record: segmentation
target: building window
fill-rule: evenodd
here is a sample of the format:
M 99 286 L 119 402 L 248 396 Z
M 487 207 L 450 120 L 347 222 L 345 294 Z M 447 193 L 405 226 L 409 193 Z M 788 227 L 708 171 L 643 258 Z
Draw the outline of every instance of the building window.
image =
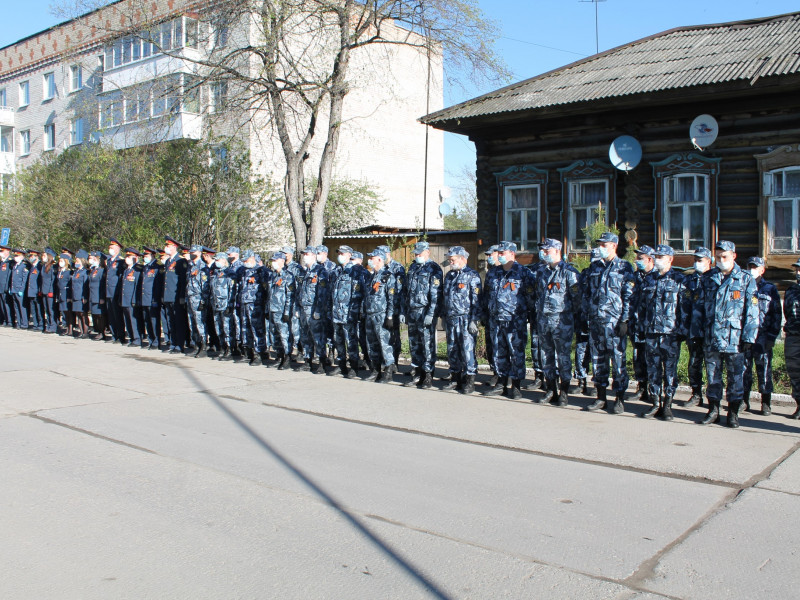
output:
M 708 220 L 709 176 L 696 174 L 681 174 L 665 177 L 663 182 L 664 188 L 663 237 L 665 242 L 677 252 L 689 252 L 700 246 L 709 247 L 708 232 Z
M 0 133 L 0 152 L 11 153 L 13 152 L 13 128 L 7 127 L 1 128 L 2 133 Z
M 768 248 L 771 253 L 790 253 L 795 254 L 799 252 L 800 244 L 797 237 L 800 233 L 800 167 L 791 167 L 768 172 L 764 179 L 764 194 L 768 202 L 767 228 L 768 234 Z
M 53 72 L 44 74 L 43 79 L 43 101 L 49 100 L 53 99 L 56 95 L 56 88 L 55 75 Z
M 211 88 L 212 94 L 212 104 L 211 108 L 212 112 L 218 112 L 224 109 L 224 107 L 227 101 L 228 87 L 228 81 L 219 81 L 213 83 Z
M 662 161 L 651 163 L 656 181 L 656 208 L 655 215 L 656 243 L 670 245 L 677 253 L 690 254 L 699 246 L 710 247 L 717 236 L 717 180 L 721 158 L 710 158 L 694 153 L 673 155 Z
M 197 114 L 200 114 L 200 102 L 201 82 L 198 78 L 187 75 L 184 75 L 183 80 L 183 93 L 182 112 Z
M 73 145 L 78 145 L 83 143 L 84 137 L 84 119 L 82 118 L 72 119 L 70 126 L 70 143 Z
M 24 107 L 30 105 L 30 90 L 29 81 L 24 81 L 19 83 L 19 101 L 20 107 Z
M 214 43 L 214 48 L 222 48 L 227 46 L 228 40 L 228 27 L 226 23 L 222 22 L 218 22 L 218 23 L 214 25 L 213 35 Z
M 48 124 L 44 126 L 44 149 L 46 151 L 55 149 L 56 138 L 55 133 L 55 124 Z
M 520 251 L 535 251 L 545 228 L 545 220 L 542 216 L 542 208 L 545 204 L 545 193 L 548 174 L 546 170 L 539 169 L 531 165 L 515 166 L 495 174 L 499 193 L 498 201 L 499 209 L 499 238 L 516 243 Z
M 612 165 L 600 161 L 590 160 L 588 161 L 578 161 L 566 167 L 558 169 L 563 185 L 563 196 L 562 213 L 564 222 L 563 241 L 568 251 L 584 252 L 589 250 L 593 244 L 594 240 L 587 240 L 583 230 L 598 219 L 599 211 L 603 212 L 605 224 L 611 224 L 615 218 L 615 192 L 614 183 L 617 172 Z
M 20 143 L 21 155 L 24 156 L 29 155 L 31 151 L 31 145 L 30 130 L 20 131 Z
M 79 65 L 72 65 L 70 68 L 70 90 L 74 92 L 82 89 L 83 85 L 82 67 Z
M 8 106 L 7 92 L 6 88 L 2 88 L 1 90 L 0 88 L 0 107 L 4 108 Z

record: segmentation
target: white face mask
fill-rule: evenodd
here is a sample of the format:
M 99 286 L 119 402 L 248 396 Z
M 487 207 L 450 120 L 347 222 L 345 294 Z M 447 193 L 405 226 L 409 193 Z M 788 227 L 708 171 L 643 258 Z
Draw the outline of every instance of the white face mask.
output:
M 664 259 L 655 259 L 654 264 L 655 267 L 659 272 L 663 272 L 667 270 L 669 266 L 666 260 Z
M 303 263 L 306 267 L 310 267 L 314 265 L 316 262 L 315 256 L 311 255 L 303 255 Z
M 95 267 L 99 265 L 99 261 L 95 259 L 90 259 L 88 262 L 90 266 Z
M 700 261 L 696 261 L 694 264 L 695 271 L 701 274 L 704 273 L 708 270 L 706 265 L 704 262 Z
M 125 261 L 128 266 L 133 266 L 135 263 L 135 259 L 132 257 L 127 257 L 126 256 Z
M 751 276 L 755 279 L 759 279 L 757 278 L 760 277 L 759 269 L 750 269 L 749 272 Z
M 215 266 L 219 269 L 223 269 L 227 267 L 226 266 L 225 262 L 224 262 L 220 260 L 214 262 Z
M 327 259 L 327 255 L 319 255 L 319 253 L 316 257 L 316 261 L 321 264 L 325 263 Z
M 60 260 L 59 263 L 59 267 L 63 269 L 64 268 L 66 267 L 66 262 L 64 260 Z
M 280 267 L 280 265 L 279 261 L 272 261 L 271 264 L 272 269 L 276 271 L 278 271 Z
M 346 254 L 339 254 L 337 258 L 337 260 L 340 265 L 344 265 L 349 264 L 350 260 Z
M 720 260 L 719 263 L 719 267 L 722 271 L 727 273 L 731 270 L 732 270 L 734 262 L 732 261 L 733 260 L 729 261 Z
M 415 262 L 419 264 L 423 264 L 428 261 L 427 260 L 425 257 L 421 256 L 418 256 L 415 258 Z
M 22 262 L 22 256 L 18 255 L 15 255 L 14 258 L 15 263 L 19 264 L 20 263 Z

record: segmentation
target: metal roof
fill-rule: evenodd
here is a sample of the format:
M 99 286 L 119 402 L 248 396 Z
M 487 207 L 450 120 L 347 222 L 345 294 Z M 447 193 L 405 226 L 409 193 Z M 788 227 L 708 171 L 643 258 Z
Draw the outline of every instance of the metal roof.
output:
M 740 80 L 749 81 L 751 85 L 761 78 L 800 73 L 800 11 L 780 16 L 719 24 L 676 28 L 613 49 L 423 117 L 421 122 L 434 125 L 451 120 L 542 108 L 581 102 Z

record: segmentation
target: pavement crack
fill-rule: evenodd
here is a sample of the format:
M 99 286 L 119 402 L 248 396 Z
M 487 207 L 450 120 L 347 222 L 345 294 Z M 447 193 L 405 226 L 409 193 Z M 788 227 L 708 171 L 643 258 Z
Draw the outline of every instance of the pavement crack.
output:
M 99 439 L 106 441 L 132 449 L 144 452 L 153 455 L 157 455 L 157 453 L 149 449 L 133 444 L 97 433 L 92 431 L 74 426 L 34 413 L 26 413 L 24 416 L 39 420 L 47 424 L 54 425 Z

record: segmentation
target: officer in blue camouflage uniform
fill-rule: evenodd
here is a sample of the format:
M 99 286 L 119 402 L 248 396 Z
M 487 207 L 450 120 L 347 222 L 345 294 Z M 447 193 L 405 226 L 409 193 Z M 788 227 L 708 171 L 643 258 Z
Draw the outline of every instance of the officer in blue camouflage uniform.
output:
M 704 349 L 704 341 L 702 330 L 698 328 L 695 334 L 691 329 L 686 342 L 688 353 L 688 378 L 692 393 L 691 398 L 683 405 L 688 407 L 703 406 L 703 374 L 705 358 Z M 712 254 L 709 249 L 702 247 L 695 248 L 693 269 L 685 275 L 685 285 L 687 298 L 691 300 L 693 306 L 699 299 L 699 289 L 702 276 L 712 268 Z
M 657 245 L 654 252 L 654 269 L 637 285 L 641 288 L 637 293 L 639 304 L 637 324 L 645 339 L 645 358 L 648 374 L 649 396 L 653 403 L 652 408 L 641 415 L 646 418 L 658 416 L 664 420 L 673 420 L 671 408 L 678 381 L 677 369 L 681 342 L 686 339 L 691 318 L 692 304 L 685 295 L 684 276 L 672 268 L 674 251 L 669 245 Z
M 430 259 L 430 250 L 428 242 L 417 242 L 414 248 L 415 260 L 409 267 L 402 296 L 403 302 L 400 319 L 408 324 L 408 334 L 412 368 L 414 369 L 412 380 L 403 384 L 408 387 L 416 385 L 419 389 L 429 389 L 432 385 L 432 374 L 434 370 L 437 355 L 436 340 L 436 324 L 442 305 L 442 288 L 443 272 L 438 264 Z
M 14 304 L 14 313 L 16 317 L 16 327 L 19 329 L 28 329 L 29 325 L 27 303 L 25 299 L 25 295 L 28 284 L 29 266 L 25 259 L 25 252 L 21 249 L 13 249 L 12 252 L 14 263 L 10 276 L 9 289 L 9 295 L 13 298 Z
M 398 299 L 405 299 L 405 290 L 407 273 L 403 265 L 392 258 L 391 251 L 388 245 L 381 245 L 376 248 L 385 254 L 386 258 L 386 265 L 389 270 L 395 277 L 395 288 Z M 393 325 L 390 334 L 395 362 L 397 368 L 399 356 L 401 349 L 401 338 L 400 329 L 401 321 L 398 314 L 393 315 Z M 398 301 L 398 309 L 402 310 L 402 303 Z
M 790 380 L 792 396 L 797 405 L 797 409 L 789 418 L 796 420 L 800 419 L 800 259 L 793 264 L 796 280 L 785 292 L 783 306 L 785 320 L 784 325 L 784 349 L 786 369 Z
M 766 266 L 764 259 L 760 257 L 750 257 L 748 261 L 748 269 L 752 277 L 756 280 L 759 311 L 759 328 L 755 342 L 749 351 L 745 353 L 745 368 L 743 381 L 744 397 L 744 406 L 750 411 L 749 397 L 753 381 L 753 366 L 755 362 L 758 384 L 758 390 L 761 397 L 761 414 L 768 417 L 771 413 L 771 397 L 773 390 L 772 361 L 774 344 L 780 333 L 782 322 L 782 308 L 779 294 L 775 285 L 763 278 Z
M 209 275 L 210 289 L 209 312 L 211 312 L 213 324 L 219 344 L 220 353 L 218 357 L 220 361 L 229 359 L 231 350 L 237 343 L 235 332 L 236 330 L 235 311 L 237 288 L 236 271 L 230 267 L 227 253 L 219 252 L 214 255 L 214 272 Z
M 271 258 L 271 269 L 267 283 L 267 317 L 274 329 L 275 335 L 274 342 L 277 353 L 278 369 L 282 370 L 286 368 L 289 360 L 290 340 L 291 334 L 290 329 L 296 285 L 294 277 L 285 265 L 286 255 L 283 251 L 276 251 Z
M 645 356 L 646 350 L 646 338 L 644 328 L 644 320 L 639 318 L 639 313 L 643 308 L 641 290 L 644 279 L 654 271 L 654 249 L 647 245 L 643 245 L 635 250 L 636 259 L 634 276 L 635 284 L 633 293 L 631 297 L 631 306 L 629 324 L 629 334 L 633 347 L 633 357 L 634 375 L 638 385 L 634 398 L 643 402 L 652 402 L 649 393 L 647 379 L 648 370 Z
M 41 295 L 41 273 L 42 265 L 40 259 L 40 253 L 36 250 L 28 249 L 28 255 L 29 271 L 26 289 L 26 299 L 28 307 L 28 316 L 31 329 L 42 331 L 43 327 L 43 307 Z
M 583 308 L 590 325 L 590 342 L 592 350 L 593 381 L 597 392 L 597 400 L 586 409 L 597 410 L 606 406 L 610 361 L 613 368 L 613 390 L 616 394 L 616 400 L 609 411 L 616 415 L 624 412 L 624 397 L 628 384 L 628 374 L 626 364 L 626 354 L 630 300 L 635 284 L 631 264 L 617 256 L 618 236 L 610 232 L 605 232 L 596 240 L 602 260 L 591 264 L 586 275 Z
M 210 291 L 209 270 L 206 264 L 202 259 L 203 245 L 193 245 L 190 250 L 191 261 L 187 278 L 187 288 L 186 292 L 187 306 L 191 335 L 195 345 L 194 357 L 199 357 L 203 351 L 207 340 L 206 331 L 206 309 L 209 305 Z
M 316 248 L 316 259 L 318 263 L 322 265 L 327 272 L 330 278 L 338 265 L 329 259 L 329 251 L 327 246 L 323 245 L 318 245 Z M 325 328 L 327 355 L 331 358 L 333 355 L 334 348 L 333 335 L 333 325 L 329 318 L 326 315 L 325 320 Z
M 140 317 L 141 289 L 141 268 L 138 262 L 140 254 L 135 248 L 126 248 L 124 261 L 126 265 L 119 284 L 119 292 L 120 306 L 122 310 L 123 323 L 127 331 L 128 347 L 141 347 L 142 343 L 141 336 L 142 329 Z
M 347 378 L 355 377 L 359 368 L 359 325 L 366 283 L 365 271 L 351 262 L 353 249 L 347 245 L 339 246 L 337 259 L 339 266 L 331 273 L 330 290 L 330 311 L 327 319 L 332 323 L 334 340 L 337 354 L 337 364 L 330 374 L 335 375 L 341 374 Z
M 237 286 L 238 294 L 239 320 L 241 327 L 241 344 L 251 366 L 256 364 L 255 353 L 262 354 L 265 350 L 266 343 L 264 330 L 265 284 L 266 277 L 265 270 L 257 265 L 255 254 L 252 250 L 245 250 L 242 254 L 243 266 L 240 270 L 240 279 Z
M 370 373 L 365 380 L 389 384 L 396 369 L 390 335 L 398 310 L 399 300 L 396 288 L 396 278 L 386 265 L 387 255 L 378 248 L 368 255 L 371 275 L 367 281 L 362 312 L 365 316 L 365 325 L 370 363 Z
M 479 273 L 467 265 L 469 254 L 462 246 L 455 246 L 450 248 L 447 254 L 451 269 L 445 277 L 443 288 L 443 318 L 446 330 L 450 381 L 443 389 L 449 390 L 456 389 L 465 394 L 473 394 L 477 365 L 475 350 L 479 323 L 483 316 L 482 285 Z
M 497 386 L 498 377 L 494 363 L 494 353 L 492 343 L 492 337 L 490 333 L 490 322 L 488 310 L 488 293 L 482 293 L 482 323 L 484 326 L 484 335 L 487 358 L 488 363 L 492 371 L 492 376 L 485 384 L 491 387 Z M 484 278 L 483 291 L 490 289 L 490 280 L 501 270 L 498 260 L 499 256 L 498 249 L 498 245 L 491 245 L 484 253 L 486 257 L 486 273 Z
M 722 397 L 722 369 L 727 370 L 727 389 L 728 413 L 727 426 L 734 428 L 739 427 L 738 413 L 743 397 L 744 356 L 751 348 L 757 337 L 759 313 L 756 282 L 748 272 L 742 270 L 735 262 L 735 245 L 729 241 L 720 241 L 715 245 L 716 267 L 704 274 L 699 287 L 699 299 L 694 305 L 692 320 L 693 337 L 697 337 L 698 330 L 703 335 L 708 384 L 706 392 L 709 404 L 709 412 L 700 424 L 720 423 L 720 404 Z
M 140 304 L 142 325 L 147 337 L 148 349 L 153 350 L 159 349 L 161 334 L 161 304 L 164 285 L 164 270 L 157 260 L 158 253 L 153 247 L 143 246 L 143 255 L 142 276 Z
M 591 362 L 592 353 L 589 348 L 590 339 L 588 318 L 583 311 L 583 304 L 581 301 L 581 308 L 576 317 L 575 334 L 575 377 L 581 387 L 581 393 L 585 396 L 591 397 L 595 391 L 589 388 L 587 384 Z M 582 270 L 579 277 L 579 282 L 581 293 L 581 298 L 583 298 L 585 293 L 585 279 L 588 274 L 589 268 L 587 267 Z M 600 256 L 598 248 L 593 248 L 590 253 L 590 264 L 602 260 Z
M 237 296 L 233 312 L 232 329 L 231 335 L 237 340 L 231 347 L 231 356 L 235 359 L 241 356 L 240 348 L 241 339 L 240 307 L 238 304 L 238 285 L 241 280 L 241 275 L 244 268 L 241 258 L 241 251 L 239 247 L 235 246 L 229 246 L 225 252 L 228 256 L 229 269 L 237 285 Z
M 543 359 L 537 323 L 536 307 L 535 302 L 530 317 L 530 339 L 532 366 L 534 373 L 534 379 L 525 387 L 529 390 L 544 389 L 547 388 L 543 370 Z M 527 267 L 531 272 L 534 289 L 536 289 L 536 283 L 540 275 L 547 265 L 541 261 L 529 264 Z
M 358 324 L 358 342 L 361 354 L 364 361 L 363 365 L 369 370 L 371 370 L 369 358 L 369 352 L 366 335 L 366 319 L 362 310 Z M 363 253 L 354 250 L 351 260 L 352 264 L 359 270 L 364 281 L 366 282 L 371 279 L 371 275 L 367 268 L 363 266 Z M 359 370 L 362 366 L 362 362 L 358 364 Z M 399 324 L 399 316 L 397 320 Z
M 285 266 L 286 271 L 292 275 L 297 286 L 302 276 L 303 268 L 298 262 L 292 259 L 295 253 L 293 248 L 287 245 L 282 248 L 282 252 L 286 255 Z M 300 325 L 299 312 L 294 306 L 290 326 L 290 348 L 287 352 L 288 355 L 291 355 L 295 348 L 301 345 Z
M 531 276 L 531 271 L 525 268 L 516 261 L 516 243 L 504 241 L 498 245 L 498 262 L 501 268 L 489 281 L 483 293 L 488 295 L 488 308 L 495 366 L 498 374 L 498 380 L 495 386 L 484 393 L 487 397 L 504 394 L 513 399 L 518 399 L 522 397 L 520 386 L 526 372 L 525 353 L 527 342 L 529 316 L 533 308 L 534 300 L 534 282 Z
M 552 402 L 562 407 L 567 405 L 572 373 L 571 353 L 576 314 L 580 312 L 580 300 L 579 271 L 562 259 L 562 244 L 558 240 L 547 238 L 539 244 L 539 257 L 544 267 L 539 269 L 534 284 L 535 313 L 537 317 L 533 325 L 537 330 L 543 362 L 542 366 L 547 393 L 537 401 L 541 403 Z
M 162 295 L 162 327 L 165 338 L 165 346 L 163 350 L 175 354 L 181 353 L 186 340 L 186 325 L 187 321 L 186 306 L 186 285 L 189 266 L 188 261 L 178 254 L 180 244 L 172 237 L 166 235 L 164 251 L 165 256 L 164 267 L 164 289 Z
M 213 309 L 211 305 L 211 296 L 209 296 L 209 301 L 204 312 L 205 316 L 205 327 L 207 339 L 207 352 L 214 351 L 219 352 L 222 345 L 216 332 Z M 216 271 L 216 264 L 215 255 L 217 254 L 216 250 L 206 246 L 202 246 L 202 259 L 208 269 L 209 286 Z
M 325 325 L 328 313 L 329 297 L 329 273 L 322 264 L 318 263 L 316 259 L 316 247 L 309 245 L 303 252 L 303 264 L 304 268 L 297 284 L 297 290 L 295 298 L 295 312 L 299 312 L 300 324 L 300 330 L 303 354 L 305 360 L 299 369 L 303 371 L 325 372 L 325 368 L 328 364 Z M 314 356 L 319 357 L 319 366 L 314 363 Z

